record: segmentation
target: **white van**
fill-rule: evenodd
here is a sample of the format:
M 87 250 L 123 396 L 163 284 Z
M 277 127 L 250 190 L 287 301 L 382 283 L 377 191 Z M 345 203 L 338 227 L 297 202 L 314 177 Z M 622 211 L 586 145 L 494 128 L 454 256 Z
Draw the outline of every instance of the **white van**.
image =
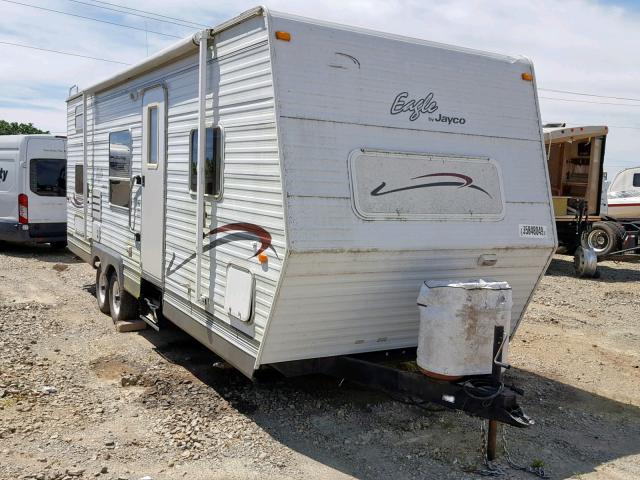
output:
M 50 135 L 9 135 L 0 137 L 0 241 L 48 243 L 55 248 L 63 248 L 66 244 L 66 138 L 57 137 Z

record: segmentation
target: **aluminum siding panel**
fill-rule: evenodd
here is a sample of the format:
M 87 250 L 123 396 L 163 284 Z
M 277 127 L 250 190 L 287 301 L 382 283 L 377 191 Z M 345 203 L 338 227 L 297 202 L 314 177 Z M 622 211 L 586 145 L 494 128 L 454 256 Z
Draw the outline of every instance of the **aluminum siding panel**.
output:
M 253 355 L 257 354 L 257 348 L 272 306 L 286 246 L 284 226 L 283 201 L 275 120 L 271 65 L 264 18 L 257 17 L 232 28 L 217 36 L 215 42 L 215 54 L 220 58 L 210 66 L 208 81 L 214 92 L 207 100 L 207 125 L 218 124 L 224 128 L 224 166 L 223 195 L 220 201 L 208 198 L 206 202 L 207 218 L 205 232 L 230 223 L 244 222 L 259 225 L 270 233 L 277 256 L 268 250 L 268 266 L 262 266 L 255 257 L 255 241 L 245 240 L 229 242 L 206 251 L 203 257 L 203 291 L 209 293 L 207 311 L 215 316 L 215 320 L 188 306 L 195 303 L 195 261 L 191 258 L 195 251 L 195 233 L 196 209 L 195 194 L 189 192 L 189 145 L 190 131 L 197 128 L 197 70 L 185 72 L 169 84 L 169 114 L 166 257 L 165 300 L 180 308 Z M 231 263 L 247 269 L 255 276 L 255 296 L 252 322 L 245 324 L 230 317 L 223 309 L 227 267 Z M 209 237 L 204 242 L 205 249 L 213 239 Z
M 92 232 L 92 226 L 90 220 L 87 224 L 87 238 L 84 237 L 84 228 L 80 228 L 84 223 L 84 209 L 81 205 L 90 198 L 90 192 L 85 191 L 84 198 L 76 196 L 74 203 L 75 181 L 75 165 L 84 163 L 83 132 L 75 130 L 75 110 L 77 106 L 82 106 L 82 95 L 67 103 L 67 221 L 67 228 L 68 242 L 88 252 L 90 248 L 90 240 Z M 94 119 L 92 98 L 87 98 L 87 112 L 85 112 L 87 124 L 87 143 L 89 147 L 87 157 L 91 160 L 91 138 Z M 91 184 L 91 178 L 88 170 L 88 183 Z M 89 207 L 88 215 L 91 215 Z
M 164 300 L 255 357 L 271 307 L 286 248 L 281 180 L 275 120 L 271 66 L 264 17 L 254 17 L 216 35 L 208 68 L 207 125 L 221 125 L 225 131 L 223 196 L 221 200 L 206 198 L 206 231 L 229 223 L 248 222 L 260 225 L 270 232 L 275 253 L 268 251 L 269 263 L 263 267 L 253 256 L 255 241 L 246 240 L 230 242 L 204 253 L 202 291 L 210 293 L 206 311 L 196 303 L 195 294 L 195 235 L 196 207 L 195 194 L 189 191 L 189 147 L 191 131 L 197 128 L 198 116 L 197 55 L 191 55 L 97 95 L 95 99 L 95 128 L 91 131 L 94 141 L 89 144 L 94 157 L 93 188 L 102 192 L 103 210 L 100 242 L 123 255 L 126 275 L 136 280 L 140 278 L 139 250 L 128 227 L 128 211 L 108 205 L 108 136 L 111 131 L 131 129 L 133 141 L 132 176 L 141 171 L 141 110 L 143 89 L 162 82 L 168 90 L 165 268 Z M 247 268 L 256 276 L 256 291 L 253 320 L 247 324 L 233 320 L 223 311 L 226 269 L 229 262 Z M 140 206 L 138 199 L 134 204 L 134 227 L 139 230 Z M 131 197 L 137 198 L 135 186 Z
M 348 27 L 325 25 L 305 19 L 291 19 L 273 14 L 273 29 L 291 32 L 291 42 L 275 42 L 278 61 L 276 73 L 280 91 L 287 93 L 281 97 L 280 116 L 313 119 L 337 122 L 384 126 L 394 128 L 438 131 L 533 140 L 539 141 L 540 131 L 532 82 L 522 81 L 521 74 L 532 70 L 529 61 L 521 57 L 509 57 L 462 50 L 444 45 L 431 44 L 411 39 L 401 39 L 378 33 L 352 30 Z M 464 125 L 430 121 L 425 113 L 409 122 L 409 113 L 389 114 L 393 101 L 400 92 L 407 92 L 406 100 L 424 98 L 431 92 L 438 108 L 432 116 L 464 117 Z
M 293 253 L 289 258 L 286 273 L 268 334 L 263 345 L 260 362 L 264 364 L 301 359 L 406 347 L 417 345 L 419 313 L 416 302 L 421 284 L 425 279 L 460 279 L 480 278 L 509 282 L 513 289 L 513 325 L 527 303 L 531 288 L 548 256 L 548 249 L 493 250 L 499 259 L 494 267 L 478 267 L 478 257 L 486 252 L 482 250 L 466 250 L 444 251 L 432 250 L 393 252 L 386 251 L 356 252 Z

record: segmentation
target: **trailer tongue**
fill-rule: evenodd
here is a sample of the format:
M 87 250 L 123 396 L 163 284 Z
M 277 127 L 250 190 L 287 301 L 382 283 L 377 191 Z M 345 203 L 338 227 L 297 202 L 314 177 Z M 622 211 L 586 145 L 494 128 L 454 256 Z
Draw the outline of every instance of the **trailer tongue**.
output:
M 320 373 L 406 397 L 418 405 L 429 402 L 490 420 L 487 441 L 487 456 L 490 461 L 495 458 L 497 427 L 498 422 L 521 428 L 535 424 L 518 404 L 517 397 L 525 394 L 520 388 L 503 383 L 503 370 L 511 367 L 506 361 L 509 343 L 508 334 L 510 327 L 512 303 L 511 288 L 507 282 L 495 282 L 480 280 L 458 281 L 438 280 L 424 282 L 418 300 L 420 311 L 419 341 L 417 349 L 409 349 L 322 358 L 308 361 L 276 364 L 275 367 L 285 375 L 292 376 L 304 373 Z M 418 372 L 401 368 L 407 361 L 416 360 Z
M 473 415 L 521 428 L 533 425 L 534 421 L 527 416 L 517 402 L 517 398 L 525 393 L 516 386 L 503 384 L 502 375 L 488 375 L 468 377 L 455 382 L 433 379 L 422 374 L 408 371 L 358 356 L 341 356 L 318 361 L 317 372 L 341 379 L 349 380 L 358 384 L 378 389 L 391 393 L 403 394 L 422 403 L 431 402 L 453 409 L 461 410 Z
M 502 354 L 500 350 L 504 337 L 504 329 L 496 326 L 493 345 L 495 355 L 491 374 L 465 377 L 453 382 L 432 378 L 420 373 L 409 371 L 398 367 L 399 363 L 416 358 L 416 349 L 382 352 L 314 359 L 307 362 L 284 362 L 273 366 L 286 376 L 296 376 L 302 374 L 319 373 L 333 377 L 341 381 L 348 380 L 360 385 L 384 391 L 392 395 L 401 395 L 417 405 L 432 403 L 451 409 L 463 411 L 471 415 L 489 420 L 486 449 L 487 459 L 493 461 L 496 457 L 496 445 L 498 422 L 520 428 L 528 427 L 535 424 L 518 403 L 518 397 L 524 395 L 524 391 L 516 386 L 505 384 L 502 377 L 502 369 L 511 367 L 502 362 Z

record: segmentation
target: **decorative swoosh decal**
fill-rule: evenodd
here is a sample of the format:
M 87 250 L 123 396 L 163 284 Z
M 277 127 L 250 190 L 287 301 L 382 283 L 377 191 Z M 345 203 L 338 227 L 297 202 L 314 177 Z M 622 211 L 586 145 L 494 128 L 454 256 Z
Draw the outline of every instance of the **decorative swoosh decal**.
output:
M 259 240 L 261 244 L 257 251 L 253 255 L 247 258 L 252 258 L 269 249 L 279 258 L 275 249 L 271 244 L 272 237 L 268 231 L 258 225 L 247 223 L 232 223 L 215 228 L 202 236 L 206 237 L 211 236 L 216 236 L 215 240 L 203 247 L 203 252 L 206 252 L 217 247 L 234 241 L 247 240 Z M 174 252 L 167 268 L 167 275 L 174 273 L 196 258 L 196 253 L 193 253 L 178 265 L 174 267 L 175 254 Z M 216 237 L 220 233 L 227 233 L 234 232 L 222 237 Z
M 433 174 L 428 174 L 420 176 L 414 177 L 411 179 L 413 180 L 430 177 L 447 176 L 456 177 L 464 180 L 465 182 L 464 184 L 460 185 L 459 189 L 469 185 L 473 184 L 473 179 L 469 176 L 457 173 L 435 173 Z
M 249 223 L 233 223 L 218 227 L 205 234 L 204 237 L 210 236 L 219 233 L 234 231 L 247 232 L 256 236 L 261 242 L 261 246 L 251 258 L 255 257 L 269 248 L 277 255 L 275 250 L 271 244 L 271 234 L 263 228 L 257 225 Z
M 67 197 L 68 200 L 74 207 L 79 208 L 83 208 L 84 206 L 84 198 L 74 193 L 71 197 Z
M 386 186 L 386 182 L 382 182 L 378 187 L 374 188 L 371 192 L 371 196 L 380 196 L 403 191 L 424 188 L 450 186 L 454 186 L 458 188 L 470 188 L 484 193 L 490 198 L 494 198 L 486 190 L 476 185 L 473 185 L 473 179 L 466 175 L 455 173 L 442 173 L 428 174 L 411 178 L 413 180 L 430 177 L 450 177 L 459 178 L 463 182 L 436 182 L 405 186 L 389 190 L 382 191 Z

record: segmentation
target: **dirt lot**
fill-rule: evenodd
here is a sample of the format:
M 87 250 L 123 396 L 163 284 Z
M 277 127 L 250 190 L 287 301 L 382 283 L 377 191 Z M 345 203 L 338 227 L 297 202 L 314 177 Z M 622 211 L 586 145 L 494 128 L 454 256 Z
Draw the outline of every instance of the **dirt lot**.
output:
M 1 246 L 0 251 L 0 478 L 5 479 L 34 478 L 39 480 L 88 478 L 117 479 L 319 479 L 334 478 L 401 479 L 480 479 L 480 421 L 460 413 L 419 408 L 394 401 L 383 394 L 319 377 L 292 380 L 274 379 L 256 386 L 177 330 L 116 334 L 110 318 L 99 313 L 94 301 L 94 271 L 69 254 L 53 253 L 47 248 Z M 521 403 L 538 424 L 528 430 L 507 429 L 507 443 L 512 459 L 526 465 L 542 465 L 551 478 L 640 479 L 640 265 L 603 263 L 599 280 L 575 280 L 569 257 L 558 256 L 554 261 L 512 345 L 510 380 L 527 391 Z M 510 468 L 502 454 L 503 478 L 533 478 L 531 474 Z

